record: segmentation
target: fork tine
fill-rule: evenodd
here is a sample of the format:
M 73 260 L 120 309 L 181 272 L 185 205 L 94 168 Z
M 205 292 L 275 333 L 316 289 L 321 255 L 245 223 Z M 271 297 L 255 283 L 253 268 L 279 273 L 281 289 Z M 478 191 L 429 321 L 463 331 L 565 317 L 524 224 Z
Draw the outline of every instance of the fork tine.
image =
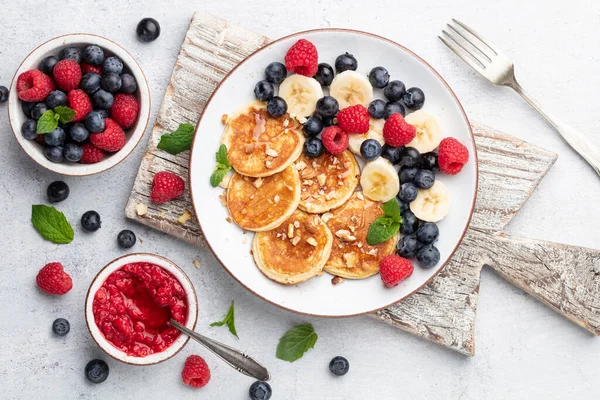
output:
M 449 24 L 447 24 L 448 29 L 449 28 L 472 46 L 478 52 L 486 58 L 488 62 L 492 61 L 490 57 L 476 45 L 466 36 L 455 28 L 455 27 Z
M 498 55 L 498 54 L 494 49 L 493 45 L 479 34 L 469 27 L 460 21 L 456 19 L 453 18 L 452 21 L 461 27 L 483 43 L 484 44 L 495 54 L 493 55 Z
M 466 63 L 476 70 L 480 71 L 486 68 L 485 64 L 482 62 L 451 35 L 447 31 L 443 30 L 442 32 L 452 40 L 457 46 L 455 46 L 448 42 L 444 37 L 438 36 L 439 39 Z M 466 53 L 471 57 L 467 57 L 463 52 L 458 49 L 459 47 Z

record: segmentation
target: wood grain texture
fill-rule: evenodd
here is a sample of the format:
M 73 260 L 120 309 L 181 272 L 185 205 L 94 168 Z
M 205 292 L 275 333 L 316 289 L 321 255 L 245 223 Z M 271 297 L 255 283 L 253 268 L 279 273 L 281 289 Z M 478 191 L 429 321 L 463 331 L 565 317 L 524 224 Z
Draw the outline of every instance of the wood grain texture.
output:
M 509 281 L 595 334 L 600 334 L 600 286 L 600 251 L 508 236 L 500 233 L 524 204 L 556 159 L 555 154 L 483 125 L 472 123 L 479 160 L 479 186 L 475 211 L 463 242 L 446 267 L 430 282 L 415 294 L 391 307 L 373 314 L 377 319 L 467 355 L 474 355 L 474 324 L 477 307 L 481 267 L 488 265 Z M 156 149 L 159 138 L 165 132 L 175 130 L 179 123 L 188 122 L 196 124 L 209 96 L 228 71 L 253 51 L 271 41 L 263 36 L 229 24 L 222 19 L 203 13 L 195 13 L 175 64 L 172 76 L 153 128 L 147 151 L 142 161 L 126 210 L 127 217 L 199 246 L 206 245 L 194 218 L 182 224 L 176 219 L 186 211 L 191 213 L 193 209 L 187 191 L 181 198 L 162 205 L 154 205 L 149 199 L 152 178 L 155 173 L 162 170 L 173 171 L 187 180 L 189 152 L 172 155 Z M 147 204 L 148 212 L 141 217 L 136 214 L 136 204 Z

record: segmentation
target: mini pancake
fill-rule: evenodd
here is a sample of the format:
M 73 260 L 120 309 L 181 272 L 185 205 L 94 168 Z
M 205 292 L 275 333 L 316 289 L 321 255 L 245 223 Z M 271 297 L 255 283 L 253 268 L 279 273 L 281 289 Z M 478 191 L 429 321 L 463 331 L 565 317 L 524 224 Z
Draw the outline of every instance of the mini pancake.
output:
M 357 192 L 341 207 L 321 216 L 333 234 L 334 239 L 330 257 L 324 268 L 328 273 L 350 279 L 364 279 L 379 272 L 379 263 L 384 257 L 394 253 L 399 235 L 396 235 L 384 243 L 372 246 L 367 244 L 366 237 L 371 223 L 383 214 L 382 203 L 372 201 L 364 197 L 361 192 Z
M 255 101 L 245 106 L 227 121 L 222 140 L 228 150 L 228 158 L 233 168 L 240 174 L 253 177 L 262 177 L 269 176 L 282 171 L 292 164 L 302 152 L 304 137 L 301 131 L 302 127 L 298 122 L 287 114 L 278 118 L 271 117 L 268 113 L 264 102 Z
M 322 270 L 330 255 L 333 239 L 332 234 L 320 217 L 296 210 L 286 221 L 277 228 L 272 230 L 255 234 L 252 250 L 253 256 L 258 267 L 268 278 L 283 284 L 294 284 L 302 282 L 322 273 Z
M 340 206 L 348 200 L 356 188 L 359 182 L 360 168 L 353 154 L 346 150 L 341 155 L 333 155 L 326 153 L 316 158 L 310 158 L 303 154 L 294 165 L 299 172 L 302 183 L 300 209 L 310 213 L 323 213 Z
M 242 228 L 254 231 L 263 231 L 276 228 L 291 215 L 298 206 L 300 199 L 300 179 L 297 171 L 293 167 L 289 167 L 283 171 L 268 177 L 255 179 L 234 173 L 229 183 L 227 191 L 227 207 L 234 222 Z

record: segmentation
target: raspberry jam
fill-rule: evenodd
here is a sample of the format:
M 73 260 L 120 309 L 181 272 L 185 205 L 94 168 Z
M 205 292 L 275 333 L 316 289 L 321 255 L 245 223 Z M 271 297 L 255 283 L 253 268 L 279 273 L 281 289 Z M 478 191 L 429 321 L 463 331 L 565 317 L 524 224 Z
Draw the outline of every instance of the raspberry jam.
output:
M 164 351 L 179 337 L 180 332 L 167 323 L 171 317 L 183 325 L 187 321 L 187 296 L 179 281 L 165 269 L 154 264 L 141 262 L 127 264 L 110 274 L 95 295 L 93 302 L 93 313 L 96 324 L 107 340 L 116 347 L 131 356 L 142 357 Z

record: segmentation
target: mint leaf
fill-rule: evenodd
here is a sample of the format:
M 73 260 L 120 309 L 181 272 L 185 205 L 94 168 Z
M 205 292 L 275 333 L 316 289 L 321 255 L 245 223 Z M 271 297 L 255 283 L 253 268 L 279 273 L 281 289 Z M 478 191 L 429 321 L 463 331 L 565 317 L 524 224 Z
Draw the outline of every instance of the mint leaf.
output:
M 223 143 L 219 148 L 218 152 L 216 154 L 216 159 L 217 163 L 223 165 L 228 168 L 232 166 L 231 165 L 228 159 L 227 154 L 227 149 L 226 147 Z
M 226 145 L 222 144 L 216 154 L 216 160 L 217 164 L 216 169 L 213 173 L 210 178 L 210 182 L 212 187 L 217 187 L 231 168 L 227 155 L 227 150 Z
M 74 231 L 62 212 L 60 212 L 53 207 L 44 205 L 32 205 L 32 222 L 36 230 L 41 234 L 43 238 L 57 244 L 66 244 L 71 242 L 74 237 Z
M 391 217 L 395 220 L 399 222 L 401 221 L 400 210 L 399 204 L 395 198 L 394 198 L 382 204 L 382 209 L 385 215 Z
M 212 187 L 217 187 L 221 182 L 229 170 L 229 168 L 225 169 L 218 169 L 214 171 L 210 178 L 210 183 Z
M 228 327 L 230 332 L 239 339 L 239 337 L 237 334 L 235 326 L 234 315 L 234 302 L 232 301 L 231 305 L 224 319 L 221 321 L 214 322 L 210 324 L 211 327 L 218 326 L 222 326 L 226 323 Z
M 76 111 L 68 107 L 64 106 L 58 106 L 54 108 L 55 115 L 55 119 L 57 115 L 58 117 L 60 122 L 65 124 L 71 122 L 74 117 L 75 117 L 76 113 Z
M 276 352 L 276 357 L 282 360 L 292 362 L 302 357 L 305 352 L 314 347 L 318 337 L 312 325 L 307 323 L 295 327 L 289 330 L 280 338 Z
M 374 245 L 382 243 L 388 240 L 394 236 L 398 232 L 400 228 L 400 222 L 394 221 L 390 223 L 382 223 L 379 219 L 387 217 L 380 217 L 370 225 L 369 230 L 367 234 L 367 244 Z
M 41 116 L 37 123 L 37 127 L 36 132 L 39 134 L 43 134 L 51 132 L 58 126 L 58 121 L 55 116 L 54 110 L 48 110 Z
M 162 135 L 157 146 L 160 149 L 164 150 L 173 155 L 180 153 L 191 148 L 195 126 L 188 123 L 180 124 L 176 131 L 172 133 Z

